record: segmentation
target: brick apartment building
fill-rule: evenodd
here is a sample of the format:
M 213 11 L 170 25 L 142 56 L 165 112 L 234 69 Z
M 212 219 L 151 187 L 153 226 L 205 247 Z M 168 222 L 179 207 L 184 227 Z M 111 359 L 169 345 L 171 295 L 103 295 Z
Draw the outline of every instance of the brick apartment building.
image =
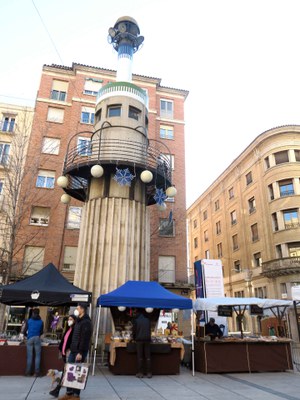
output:
M 95 103 L 98 90 L 104 85 L 116 80 L 116 71 L 73 63 L 72 67 L 56 65 L 44 65 L 37 97 L 32 131 L 25 168 L 36 165 L 34 178 L 24 182 L 23 190 L 30 193 L 30 206 L 17 239 L 20 249 L 16 258 L 19 267 L 27 274 L 33 273 L 51 261 L 59 268 L 69 280 L 73 281 L 76 262 L 81 212 L 83 203 L 74 199 L 67 205 L 59 201 L 63 191 L 56 185 L 56 179 L 60 176 L 69 140 L 75 133 L 82 132 L 78 139 L 78 152 L 83 148 L 90 135 L 84 133 L 93 131 Z M 149 124 L 148 137 L 164 142 L 172 154 L 173 170 L 173 181 L 177 189 L 176 197 L 167 202 L 167 210 L 162 212 L 155 206 L 150 206 L 150 279 L 159 281 L 170 288 L 179 289 L 179 293 L 188 293 L 187 276 L 186 235 L 185 163 L 184 130 L 184 102 L 188 94 L 188 91 L 161 86 L 161 79 L 133 74 L 133 83 L 148 91 L 149 103 Z M 168 221 L 171 210 L 173 219 Z

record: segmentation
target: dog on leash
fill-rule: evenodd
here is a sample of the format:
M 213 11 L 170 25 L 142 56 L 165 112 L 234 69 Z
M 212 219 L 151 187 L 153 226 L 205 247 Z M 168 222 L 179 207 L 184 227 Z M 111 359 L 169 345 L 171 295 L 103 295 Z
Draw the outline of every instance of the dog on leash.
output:
M 55 384 L 59 384 L 62 376 L 62 371 L 58 371 L 57 369 L 49 369 L 47 373 L 47 376 L 51 377 L 52 381 L 51 386 L 51 388 L 53 388 Z

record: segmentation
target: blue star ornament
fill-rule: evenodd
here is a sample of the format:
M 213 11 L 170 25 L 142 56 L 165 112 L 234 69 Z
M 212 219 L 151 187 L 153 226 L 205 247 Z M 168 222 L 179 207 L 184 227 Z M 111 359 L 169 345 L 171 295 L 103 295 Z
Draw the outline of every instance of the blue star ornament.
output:
M 154 197 L 153 197 L 157 204 L 162 205 L 167 198 L 166 194 L 164 193 L 163 189 L 158 189 L 157 187 Z
M 131 186 L 131 182 L 134 178 L 134 176 L 133 176 L 128 168 L 124 169 L 120 169 L 116 168 L 116 172 L 114 177 L 113 179 L 121 186 Z

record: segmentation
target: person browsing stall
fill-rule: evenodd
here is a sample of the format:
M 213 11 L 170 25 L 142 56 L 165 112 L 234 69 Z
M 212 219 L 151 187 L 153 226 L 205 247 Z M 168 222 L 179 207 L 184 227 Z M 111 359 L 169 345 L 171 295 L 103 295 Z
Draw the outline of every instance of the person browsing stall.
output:
M 133 326 L 133 338 L 136 342 L 137 357 L 138 369 L 138 373 L 135 375 L 139 378 L 143 378 L 143 374 L 144 360 L 146 363 L 147 378 L 152 378 L 151 365 L 151 351 L 150 347 L 151 341 L 151 322 L 149 318 L 145 316 L 142 310 L 137 310 L 137 315 L 134 321 Z
M 223 333 L 219 326 L 215 323 L 215 319 L 214 318 L 210 318 L 208 323 L 206 324 L 205 325 L 205 334 L 206 336 L 210 336 L 211 340 L 215 340 L 215 338 L 221 338 L 223 335 Z
M 33 351 L 34 348 L 35 354 L 35 375 L 36 377 L 40 376 L 41 349 L 41 338 L 40 338 L 43 333 L 44 327 L 43 321 L 41 320 L 40 313 L 40 309 L 36 308 L 32 310 L 31 316 L 28 320 L 24 329 L 25 333 L 27 336 L 27 364 L 26 369 L 25 376 L 30 376 L 32 371 Z

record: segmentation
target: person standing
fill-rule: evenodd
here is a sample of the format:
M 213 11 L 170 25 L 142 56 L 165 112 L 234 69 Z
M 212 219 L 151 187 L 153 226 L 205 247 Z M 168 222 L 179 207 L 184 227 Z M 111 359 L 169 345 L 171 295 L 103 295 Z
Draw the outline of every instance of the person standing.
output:
M 138 371 L 135 377 L 143 378 L 144 360 L 146 364 L 147 378 L 152 378 L 151 361 L 151 351 L 150 347 L 151 341 L 151 322 L 149 318 L 145 316 L 141 310 L 137 310 L 137 316 L 134 321 L 133 328 L 133 338 L 136 342 L 137 355 Z
M 73 314 L 68 317 L 67 326 L 59 345 L 59 350 L 61 354 L 64 363 L 65 363 L 69 353 L 70 353 L 70 349 L 75 323 L 77 319 L 75 315 Z M 60 392 L 62 379 L 60 381 L 54 389 L 49 392 L 49 394 L 55 397 L 58 397 Z
M 211 340 L 215 340 L 215 338 L 221 338 L 223 335 L 223 333 L 220 328 L 216 323 L 215 325 L 215 320 L 214 318 L 210 318 L 209 322 L 206 324 L 205 325 L 205 335 L 210 337 Z
M 35 371 L 34 375 L 37 377 L 40 376 L 41 349 L 41 340 L 40 336 L 43 334 L 44 326 L 43 322 L 40 316 L 40 309 L 36 308 L 32 310 L 32 316 L 28 319 L 26 328 L 24 329 L 27 336 L 27 362 L 25 376 L 30 376 L 32 371 L 33 349 L 35 353 Z
M 87 313 L 87 304 L 83 303 L 79 303 L 77 307 L 73 314 L 77 317 L 77 320 L 74 327 L 72 339 L 70 347 L 70 353 L 68 359 L 68 363 L 74 363 L 78 362 L 81 363 L 85 362 L 89 349 L 92 332 L 92 325 L 91 320 Z M 80 399 L 80 389 L 67 388 L 65 395 L 59 398 L 59 400 L 76 400 Z

